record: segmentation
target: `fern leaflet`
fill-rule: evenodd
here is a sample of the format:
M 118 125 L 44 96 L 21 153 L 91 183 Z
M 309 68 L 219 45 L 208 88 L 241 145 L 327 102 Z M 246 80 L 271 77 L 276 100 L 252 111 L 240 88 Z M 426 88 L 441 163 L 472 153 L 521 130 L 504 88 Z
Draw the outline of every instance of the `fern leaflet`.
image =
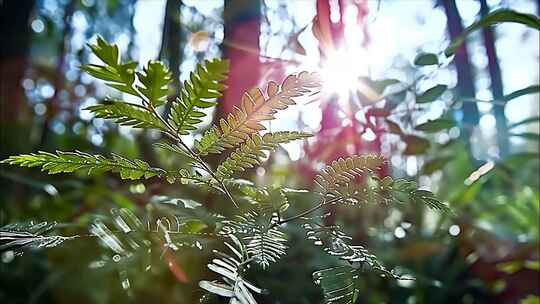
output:
M 143 68 L 143 72 L 137 72 L 138 79 L 139 79 L 143 86 L 136 86 L 154 107 L 162 106 L 165 102 L 164 98 L 167 96 L 168 90 L 168 86 L 172 79 L 171 74 L 166 66 L 162 63 L 158 61 L 149 61 L 146 67 Z
M 345 203 L 359 207 L 361 203 L 414 203 L 423 204 L 435 210 L 444 211 L 449 211 L 448 206 L 436 198 L 432 192 L 425 190 L 420 190 L 415 182 L 411 182 L 403 179 L 394 179 L 388 175 L 383 178 L 375 177 L 375 173 L 385 163 L 385 159 L 381 156 L 377 155 L 369 155 L 365 156 L 352 156 L 345 159 L 341 158 L 327 166 L 316 176 L 315 181 L 323 190 L 325 196 L 339 202 Z
M 286 143 L 294 140 L 303 139 L 311 136 L 311 134 L 299 132 L 285 132 L 268 133 L 261 136 L 258 134 L 254 134 L 237 148 L 224 162 L 220 164 L 216 170 L 217 176 L 221 178 L 225 178 L 230 176 L 235 172 L 242 171 L 260 164 L 260 158 L 264 157 L 265 155 L 263 151 L 273 151 L 279 144 Z
M 223 282 L 215 281 L 208 281 L 204 280 L 199 282 L 199 286 L 203 289 L 211 293 L 230 299 L 230 303 L 253 304 L 257 303 L 251 292 L 262 293 L 262 289 L 255 286 L 246 280 L 243 276 L 244 269 L 248 267 L 249 261 L 245 246 L 233 235 L 229 235 L 230 239 L 232 240 L 234 245 L 227 242 L 224 243 L 234 255 L 230 255 L 216 250 L 213 253 L 220 257 L 212 260 L 212 263 L 208 264 L 208 268 L 222 277 Z
M 325 252 L 342 260 L 352 264 L 356 263 L 362 265 L 367 265 L 383 275 L 396 279 L 401 279 L 403 278 L 386 269 L 378 260 L 376 256 L 370 253 L 367 249 L 360 245 L 350 245 L 349 242 L 352 238 L 341 231 L 340 227 L 336 225 L 332 226 L 323 226 L 317 223 L 305 223 L 303 226 L 307 232 L 308 239 L 313 240 L 315 245 L 323 246 Z
M 0 253 L 11 251 L 18 255 L 23 253 L 29 249 L 44 248 L 50 248 L 55 247 L 61 244 L 65 241 L 76 238 L 76 236 L 69 237 L 56 235 L 47 236 L 44 234 L 53 229 L 57 225 L 56 222 L 42 222 L 38 223 L 30 222 L 25 223 L 20 223 L 10 224 L 0 227 Z
M 338 266 L 317 271 L 313 273 L 313 278 L 316 284 L 322 287 L 324 298 L 324 304 L 355 304 L 358 294 L 358 290 L 355 285 L 355 280 L 358 277 L 357 270 L 349 266 Z
M 280 86 L 274 82 L 269 82 L 266 91 L 268 98 L 265 97 L 260 89 L 256 88 L 250 90 L 243 95 L 241 105 L 228 115 L 226 119 L 220 119 L 219 126 L 215 126 L 205 133 L 203 137 L 195 142 L 195 147 L 199 155 L 206 155 L 210 153 L 220 153 L 227 148 L 232 148 L 248 139 L 252 134 L 265 129 L 261 122 L 274 119 L 278 110 L 283 110 L 296 103 L 294 99 L 303 95 L 317 90 L 320 85 L 317 75 L 303 72 L 297 75 L 289 75 Z
M 112 87 L 122 92 L 136 96 L 140 96 L 133 87 L 135 80 L 135 70 L 137 63 L 132 61 L 125 63 L 121 63 L 118 46 L 109 44 L 99 36 L 96 44 L 90 44 L 88 45 L 94 54 L 103 61 L 104 65 L 88 64 L 81 66 L 81 69 L 96 78 L 106 81 L 108 86 Z
M 237 219 L 233 221 L 224 221 L 224 226 L 220 234 L 228 235 L 233 234 L 241 237 L 246 246 L 247 253 L 255 262 L 259 264 L 265 269 L 272 263 L 280 259 L 286 252 L 286 237 L 284 233 L 279 230 L 277 225 L 273 225 L 277 220 L 276 215 L 263 210 L 253 210 L 242 215 L 237 216 Z M 260 207 L 264 204 L 258 204 Z
M 188 135 L 190 131 L 198 129 L 194 126 L 202 121 L 201 118 L 207 115 L 197 109 L 208 108 L 216 104 L 213 100 L 221 96 L 221 91 L 226 88 L 222 81 L 226 79 L 226 74 L 229 68 L 228 61 L 224 60 L 215 59 L 211 61 L 205 61 L 204 65 L 197 64 L 195 72 L 190 74 L 190 81 L 185 81 L 179 96 L 173 104 L 169 118 L 169 122 L 175 127 L 177 132 L 182 135 Z
M 145 108 L 136 104 L 113 100 L 106 100 L 104 104 L 94 105 L 85 108 L 96 115 L 97 118 L 113 119 L 115 123 L 126 126 L 131 126 L 135 128 L 152 128 L 166 131 L 167 129 L 163 123 Z
M 110 159 L 100 155 L 93 155 L 79 151 L 71 152 L 65 152 L 57 151 L 56 154 L 40 151 L 35 153 L 12 156 L 0 162 L 23 167 L 42 167 L 42 171 L 46 171 L 50 174 L 64 173 L 68 173 L 80 170 L 85 170 L 90 174 L 97 172 L 111 171 L 119 173 L 122 179 L 136 179 L 167 175 L 166 171 L 162 169 L 150 167 L 146 162 L 136 159 L 130 160 L 118 155 L 113 154 L 112 158 Z
M 345 185 L 354 181 L 356 177 L 363 176 L 371 174 L 382 167 L 385 162 L 384 156 L 376 155 L 354 155 L 345 159 L 341 158 L 332 162 L 331 164 L 326 166 L 315 178 L 316 183 L 326 192 L 331 191 L 337 187 Z

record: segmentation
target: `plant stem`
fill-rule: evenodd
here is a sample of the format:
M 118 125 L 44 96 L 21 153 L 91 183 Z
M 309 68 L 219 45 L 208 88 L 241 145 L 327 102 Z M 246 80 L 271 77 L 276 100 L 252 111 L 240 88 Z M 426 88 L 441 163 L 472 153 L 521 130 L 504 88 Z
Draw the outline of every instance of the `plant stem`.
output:
M 320 203 L 313 207 L 298 214 L 288 218 L 282 219 L 277 222 L 276 222 L 271 226 L 275 226 L 283 224 L 300 218 L 317 210 L 323 206 L 325 205 L 334 203 L 343 198 L 341 197 L 337 197 L 328 201 L 327 202 L 325 198 L 322 199 Z
M 184 143 L 173 126 L 168 123 L 157 111 L 151 102 L 146 100 L 136 87 L 132 88 L 138 93 L 144 104 L 148 107 L 147 109 L 166 126 L 168 130 L 165 133 L 170 136 L 183 148 L 189 153 L 191 158 L 196 162 L 201 165 L 204 170 L 211 175 L 211 176 L 219 185 L 221 189 L 228 197 L 231 200 L 235 207 L 239 208 L 239 206 L 228 189 L 223 182 L 223 181 L 218 178 L 210 167 L 206 164 L 202 158 L 198 155 L 189 147 Z

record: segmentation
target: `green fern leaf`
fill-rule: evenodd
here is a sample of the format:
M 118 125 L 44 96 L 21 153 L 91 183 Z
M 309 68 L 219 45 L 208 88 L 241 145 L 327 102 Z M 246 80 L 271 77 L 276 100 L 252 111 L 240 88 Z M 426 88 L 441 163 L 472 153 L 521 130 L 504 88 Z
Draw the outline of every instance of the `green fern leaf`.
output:
M 60 245 L 65 241 L 72 240 L 78 237 L 76 236 L 45 235 L 48 232 L 54 229 L 57 224 L 56 222 L 43 222 L 35 223 L 31 220 L 30 222 L 14 223 L 0 227 L 0 253 L 3 253 L 11 251 L 17 254 L 22 254 L 28 250 L 33 249 L 53 248 Z
M 122 92 L 137 96 L 138 96 L 137 91 L 132 87 L 135 80 L 135 70 L 137 63 L 132 61 L 125 63 L 121 63 L 118 46 L 109 44 L 99 36 L 96 44 L 90 44 L 88 45 L 92 51 L 106 65 L 100 65 L 92 64 L 82 65 L 81 69 L 96 78 L 106 81 L 108 86 L 112 87 Z
M 119 173 L 122 179 L 132 179 L 149 178 L 155 176 L 164 176 L 168 173 L 162 169 L 150 167 L 146 162 L 137 159 L 131 160 L 125 158 L 118 155 L 113 155 L 111 159 L 98 155 L 93 155 L 77 151 L 73 152 L 65 152 L 57 151 L 56 154 L 41 151 L 37 153 L 25 154 L 16 156 L 12 156 L 0 162 L 23 167 L 41 167 L 42 171 L 46 171 L 50 174 L 65 173 L 69 173 L 81 170 L 86 170 L 88 174 L 107 171 Z
M 339 266 L 337 267 L 329 268 L 317 271 L 313 273 L 313 279 L 317 285 L 321 286 L 323 292 L 325 304 L 354 304 L 358 295 L 358 290 L 356 287 L 355 281 L 358 277 L 357 270 L 349 266 Z
M 207 115 L 198 110 L 200 109 L 211 107 L 216 104 L 214 100 L 221 96 L 221 92 L 226 86 L 222 83 L 225 79 L 229 68 L 229 64 L 227 60 L 215 59 L 211 61 L 205 61 L 203 65 L 197 65 L 195 72 L 190 74 L 190 81 L 185 81 L 179 97 L 173 104 L 169 118 L 169 122 L 175 127 L 177 132 L 182 135 L 188 135 L 190 131 L 198 129 L 194 126 L 202 121 L 201 118 Z
M 222 235 L 229 235 L 233 234 L 240 237 L 245 244 L 248 255 L 265 269 L 272 263 L 277 261 L 285 254 L 288 247 L 285 245 L 286 241 L 286 237 L 284 233 L 279 230 L 277 225 L 273 224 L 278 220 L 274 213 L 270 213 L 263 209 L 252 210 L 242 215 L 237 216 L 236 220 L 223 221 L 224 226 L 220 232 Z M 266 207 L 259 203 L 258 207 Z
M 135 128 L 152 128 L 166 131 L 167 129 L 165 125 L 152 113 L 145 108 L 139 105 L 115 100 L 106 100 L 104 104 L 94 105 L 84 108 L 95 114 L 97 118 L 113 119 L 117 123 L 121 125 L 134 127 Z
M 366 156 L 352 156 L 345 159 L 340 158 L 324 168 L 315 179 L 316 183 L 323 189 L 323 193 L 327 198 L 336 200 L 336 202 L 344 203 L 356 206 L 361 206 L 361 203 L 411 203 L 423 204 L 435 210 L 449 212 L 448 206 L 436 198 L 432 192 L 425 190 L 419 190 L 417 184 L 403 179 L 394 180 L 390 175 L 383 178 L 376 177 L 375 173 L 385 163 L 385 159 L 379 155 L 368 155 Z
M 308 222 L 303 225 L 307 232 L 308 239 L 313 240 L 315 245 L 322 246 L 325 252 L 342 260 L 351 263 L 351 265 L 365 265 L 369 267 L 384 276 L 396 279 L 401 279 L 403 278 L 392 271 L 387 270 L 378 260 L 376 256 L 370 253 L 367 249 L 360 245 L 350 245 L 349 243 L 352 238 L 344 233 L 339 226 L 323 226 L 314 222 L 310 223 Z
M 215 126 L 205 133 L 203 137 L 195 142 L 195 147 L 199 155 L 206 155 L 210 153 L 220 153 L 227 148 L 232 148 L 249 139 L 252 134 L 265 129 L 261 122 L 274 119 L 278 110 L 283 110 L 292 105 L 296 104 L 295 99 L 309 93 L 315 92 L 320 85 L 318 77 L 314 74 L 303 72 L 297 75 L 289 75 L 280 86 L 274 82 L 269 82 L 266 91 L 268 97 L 264 96 L 260 89 L 256 88 L 252 89 L 245 93 L 242 98 L 241 105 L 228 115 L 226 119 L 220 119 L 219 126 Z
M 263 290 L 255 286 L 244 278 L 245 267 L 248 267 L 248 255 L 245 247 L 233 234 L 228 237 L 233 241 L 233 245 L 226 241 L 225 244 L 233 254 L 231 255 L 215 250 L 214 253 L 219 257 L 212 260 L 212 263 L 208 264 L 209 269 L 222 277 L 223 283 L 216 281 L 208 281 L 204 280 L 199 282 L 199 287 L 213 294 L 230 299 L 229 303 L 253 304 L 257 304 L 252 292 L 262 294 Z
M 172 80 L 171 73 L 165 65 L 161 62 L 152 60 L 148 62 L 146 67 L 143 68 L 143 72 L 138 72 L 137 74 L 138 78 L 143 85 L 144 86 L 136 86 L 140 91 L 155 108 L 162 105 L 166 102 L 165 98 L 168 93 L 168 86 Z
M 434 210 L 445 212 L 451 212 L 451 211 L 448 205 L 436 198 L 436 196 L 430 191 L 417 189 L 418 185 L 414 182 L 408 181 L 404 179 L 400 179 L 394 180 L 390 183 L 391 178 L 389 176 L 387 183 L 390 187 L 394 199 L 399 202 L 406 203 L 412 203 L 421 204 L 425 205 Z
M 381 169 L 385 162 L 384 156 L 376 155 L 364 155 L 360 156 L 356 155 L 345 159 L 341 158 L 326 166 L 315 178 L 316 183 L 326 192 L 328 192 L 341 186 L 344 186 L 354 181 L 356 177 L 370 175 L 376 171 Z
M 218 177 L 225 178 L 230 176 L 235 172 L 242 171 L 260 164 L 260 158 L 264 157 L 265 155 L 263 151 L 273 151 L 279 144 L 286 143 L 294 140 L 303 139 L 312 136 L 311 134 L 299 132 L 284 132 L 268 133 L 262 136 L 258 134 L 254 134 L 248 139 L 221 164 L 216 170 Z
M 279 212 L 281 213 L 286 211 L 289 208 L 290 204 L 286 193 L 292 191 L 299 191 L 288 188 L 286 189 L 276 186 L 264 187 L 260 188 L 253 185 L 243 185 L 239 190 L 245 195 L 244 199 L 250 204 L 258 206 L 259 210 L 271 214 Z
M 118 65 L 120 60 L 119 51 L 118 47 L 116 45 L 112 45 L 106 42 L 102 37 L 98 36 L 95 44 L 89 44 L 88 46 L 97 57 L 102 61 L 108 65 L 114 66 Z

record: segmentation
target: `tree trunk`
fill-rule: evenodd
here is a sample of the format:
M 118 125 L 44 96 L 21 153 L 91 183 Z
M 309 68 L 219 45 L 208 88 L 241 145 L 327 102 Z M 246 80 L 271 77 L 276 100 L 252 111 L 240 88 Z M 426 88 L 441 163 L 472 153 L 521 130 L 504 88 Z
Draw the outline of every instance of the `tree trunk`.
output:
M 19 1 L 2 1 L 0 12 L 1 28 L 0 37 L 1 41 L 0 56 L 0 103 L 1 119 L 2 125 L 9 122 L 20 122 L 28 119 L 29 113 L 26 103 L 25 92 L 21 85 L 29 58 L 31 32 L 30 29 L 30 17 L 35 5 L 35 0 L 21 0 Z
M 488 60 L 488 69 L 491 81 L 491 90 L 495 100 L 500 100 L 503 95 L 503 86 L 500 67 L 495 46 L 495 34 L 493 28 L 489 27 L 483 27 L 482 32 L 486 53 Z M 503 105 L 495 104 L 493 108 L 493 112 L 496 119 L 497 140 L 499 151 L 499 155 L 502 159 L 509 154 L 509 141 L 507 121 L 505 114 L 505 106 Z M 489 12 L 489 8 L 486 0 L 480 0 L 481 7 L 480 12 L 482 17 L 486 16 Z
M 259 59 L 260 53 L 259 40 L 260 34 L 261 4 L 261 0 L 236 0 L 234 1 L 225 1 L 223 14 L 224 24 L 224 41 L 222 47 L 223 57 L 229 60 L 230 66 L 228 78 L 225 83 L 227 87 L 216 109 L 213 119 L 213 124 L 218 124 L 219 120 L 225 117 L 233 111 L 234 107 L 240 104 L 243 93 L 253 87 L 258 86 L 260 78 L 260 74 L 261 64 Z M 207 158 L 208 162 L 214 166 L 218 164 L 227 156 L 221 153 L 220 155 L 212 155 Z
M 457 91 L 460 97 L 471 98 L 475 98 L 475 87 L 472 69 L 469 59 L 469 56 L 465 42 L 456 50 L 455 55 L 454 64 L 456 68 L 458 81 L 457 87 Z M 447 18 L 447 26 L 450 38 L 453 39 L 463 32 L 462 21 L 457 8 L 455 0 L 443 0 L 441 2 L 444 8 Z M 462 134 L 462 138 L 468 143 L 470 153 L 470 139 L 473 127 L 477 125 L 479 120 L 479 113 L 477 105 L 474 103 L 464 102 L 462 109 L 463 117 L 462 121 L 464 125 Z
M 181 37 L 180 15 L 182 4 L 182 0 L 167 0 L 161 48 L 159 54 L 159 59 L 167 59 L 169 67 L 172 73 L 173 84 L 173 90 L 169 97 L 169 103 L 178 96 L 180 87 L 180 65 L 182 58 L 182 54 L 180 49 Z
M 259 58 L 260 52 L 259 43 L 261 11 L 261 4 L 260 0 L 236 0 L 234 1 L 225 1 L 224 8 L 224 57 L 230 60 L 230 70 L 229 77 L 227 81 L 228 88 L 224 94 L 223 101 L 219 104 L 216 119 L 220 118 L 231 112 L 234 106 L 239 104 L 244 91 L 258 85 L 260 74 L 260 62 Z

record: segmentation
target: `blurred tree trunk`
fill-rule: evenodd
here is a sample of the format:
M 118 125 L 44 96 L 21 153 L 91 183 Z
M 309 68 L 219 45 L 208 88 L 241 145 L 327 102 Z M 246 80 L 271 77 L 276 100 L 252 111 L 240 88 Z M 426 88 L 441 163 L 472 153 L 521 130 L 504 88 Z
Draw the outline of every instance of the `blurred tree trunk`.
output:
M 458 81 L 457 86 L 457 91 L 460 97 L 469 98 L 474 98 L 476 93 L 473 74 L 466 43 L 464 43 L 456 50 L 454 62 L 456 68 Z M 450 39 L 453 39 L 463 32 L 463 28 L 462 21 L 457 8 L 455 0 L 443 0 L 441 2 L 444 8 L 447 18 L 447 28 L 449 33 Z M 462 109 L 463 118 L 462 119 L 464 126 L 462 129 L 462 136 L 469 146 L 469 153 L 470 151 L 470 140 L 474 126 L 478 125 L 479 117 L 479 112 L 476 103 L 464 102 Z
M 29 60 L 31 38 L 30 19 L 35 6 L 35 0 L 21 0 L 17 1 L 0 1 L 0 124 L 0 160 L 10 155 L 28 151 L 30 147 L 28 143 L 30 127 L 29 121 L 31 113 L 26 101 L 25 92 L 21 84 L 24 78 Z M 20 183 L 11 181 L 6 178 L 0 178 L 0 188 L 4 194 L 11 193 L 3 199 L 0 215 L 0 226 L 6 223 L 4 219 L 9 218 L 14 205 L 20 205 L 25 194 L 25 187 Z M 2 165 L 0 173 L 7 169 Z
M 31 31 L 30 28 L 30 17 L 35 5 L 35 0 L 21 0 L 19 1 L 6 1 L 0 2 L 0 18 L 1 28 L 0 37 L 1 41 L 0 56 L 0 119 L 1 117 L 0 129 L 5 131 L 8 124 L 24 122 L 28 120 L 30 112 L 25 100 L 25 92 L 21 85 L 29 59 Z M 2 132 L 2 143 L 4 142 L 4 135 L 9 135 Z M 2 144 L 2 150 L 6 147 Z
M 243 93 L 249 89 L 259 84 L 261 65 L 259 58 L 260 54 L 259 39 L 260 35 L 261 9 L 261 0 L 236 0 L 234 1 L 225 1 L 223 14 L 224 24 L 224 41 L 222 47 L 223 57 L 229 60 L 230 64 L 229 74 L 226 83 L 228 87 L 225 91 L 216 109 L 213 119 L 214 124 L 218 123 L 220 119 L 224 118 L 228 113 L 232 112 L 234 107 L 240 104 Z M 213 155 L 208 158 L 210 164 L 215 165 L 225 158 L 225 155 Z
M 482 31 L 488 62 L 488 69 L 491 81 L 491 90 L 495 100 L 500 100 L 503 95 L 503 86 L 501 72 L 499 62 L 497 56 L 495 44 L 495 34 L 492 27 L 484 27 Z M 499 155 L 502 159 L 509 154 L 509 141 L 507 121 L 505 114 L 505 106 L 496 104 L 493 107 L 493 112 L 496 119 L 497 140 L 499 151 Z M 480 0 L 481 7 L 480 12 L 482 17 L 486 16 L 489 12 L 489 8 L 486 0 Z
M 224 44 L 223 49 L 224 57 L 230 60 L 230 70 L 229 77 L 227 81 L 228 89 L 224 92 L 223 101 L 219 104 L 215 119 L 216 121 L 233 110 L 233 107 L 239 104 L 244 91 L 258 85 L 260 74 L 260 62 L 259 58 L 260 52 L 259 44 L 261 12 L 261 0 L 236 0 L 234 1 L 225 1 L 224 6 Z
M 182 35 L 180 23 L 180 14 L 182 7 L 182 0 L 167 0 L 163 32 L 162 43 L 159 54 L 159 59 L 163 59 L 167 60 L 170 69 L 172 73 L 173 84 L 172 91 L 169 97 L 169 104 L 178 96 L 180 87 L 180 66 L 182 59 L 182 53 L 180 49 L 180 45 L 182 40 L 181 34 Z

